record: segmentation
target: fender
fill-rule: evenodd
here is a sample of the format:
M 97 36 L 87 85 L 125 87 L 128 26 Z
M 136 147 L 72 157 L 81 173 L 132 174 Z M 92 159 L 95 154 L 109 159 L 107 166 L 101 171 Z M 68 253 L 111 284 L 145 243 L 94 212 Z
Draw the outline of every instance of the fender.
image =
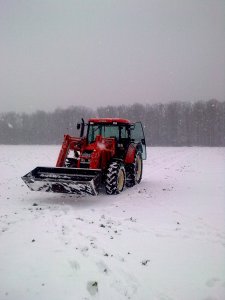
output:
M 134 162 L 136 152 L 138 144 L 135 144 L 133 143 L 129 145 L 125 158 L 125 164 L 129 164 Z

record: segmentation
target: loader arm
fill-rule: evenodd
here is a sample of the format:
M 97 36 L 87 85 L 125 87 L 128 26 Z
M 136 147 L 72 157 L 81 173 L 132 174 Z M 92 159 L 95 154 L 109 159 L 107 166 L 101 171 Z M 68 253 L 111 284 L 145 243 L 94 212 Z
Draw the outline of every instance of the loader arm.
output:
M 84 143 L 84 139 L 75 137 L 71 137 L 70 135 L 64 135 L 64 140 L 60 151 L 56 165 L 56 167 L 62 167 L 65 165 L 65 161 L 67 157 L 69 150 L 75 150 L 80 151 L 81 149 L 82 144 Z

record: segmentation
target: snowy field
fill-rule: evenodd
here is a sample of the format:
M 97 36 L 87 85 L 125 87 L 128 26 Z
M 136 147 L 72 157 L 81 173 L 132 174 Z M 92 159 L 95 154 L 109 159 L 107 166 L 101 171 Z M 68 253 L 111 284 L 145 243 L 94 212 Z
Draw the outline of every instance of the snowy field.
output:
M 225 148 L 148 148 L 148 159 L 144 164 L 144 173 L 142 183 L 116 196 L 108 196 L 104 194 L 94 197 L 88 196 L 84 197 L 35 192 L 30 192 L 19 177 L 37 166 L 54 166 L 60 146 L 0 146 L 0 299 L 22 300 L 71 300 L 111 299 L 162 300 L 225 300 Z

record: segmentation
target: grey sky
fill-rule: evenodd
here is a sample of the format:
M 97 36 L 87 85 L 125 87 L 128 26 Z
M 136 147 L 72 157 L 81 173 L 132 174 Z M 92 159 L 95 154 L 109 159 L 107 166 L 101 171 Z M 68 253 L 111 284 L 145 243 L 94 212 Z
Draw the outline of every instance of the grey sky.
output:
M 9 1 L 0 0 L 0 112 L 10 111 L 29 112 L 39 109 L 48 111 L 60 107 L 64 108 L 73 105 L 98 106 L 112 104 L 153 103 L 157 102 L 206 100 L 213 98 L 220 100 L 225 100 L 225 0 L 217 0 L 92 0 L 68 0 L 64 1 L 50 0 L 34 1 L 13 0 Z

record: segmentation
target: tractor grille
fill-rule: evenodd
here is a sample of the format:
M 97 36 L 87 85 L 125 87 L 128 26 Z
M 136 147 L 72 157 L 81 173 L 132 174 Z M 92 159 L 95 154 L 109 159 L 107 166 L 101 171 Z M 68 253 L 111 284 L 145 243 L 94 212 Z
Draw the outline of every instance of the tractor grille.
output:
M 91 155 L 93 151 L 92 150 L 90 151 L 87 150 L 83 152 L 80 159 L 80 168 L 89 168 L 90 166 Z
M 82 162 L 84 161 L 80 162 L 80 168 L 89 168 L 90 166 L 90 161 L 86 162 Z

